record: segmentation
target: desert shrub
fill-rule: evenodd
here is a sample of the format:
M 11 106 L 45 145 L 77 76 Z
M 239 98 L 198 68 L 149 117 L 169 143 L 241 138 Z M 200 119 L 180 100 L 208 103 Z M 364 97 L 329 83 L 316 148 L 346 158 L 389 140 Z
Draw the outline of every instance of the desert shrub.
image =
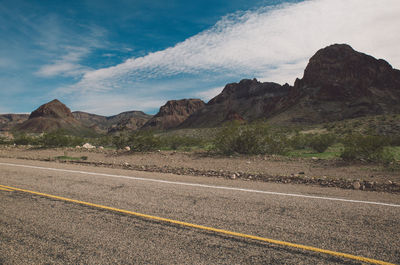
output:
M 127 134 L 119 134 L 121 135 L 117 135 L 112 138 L 112 143 L 117 149 L 121 149 L 129 145 L 129 139 Z
M 400 136 L 398 135 L 393 135 L 388 137 L 388 141 L 390 146 L 400 146 Z
M 217 134 L 215 138 L 214 145 L 217 151 L 227 155 L 235 153 L 244 154 L 283 154 L 287 149 L 287 139 L 285 136 L 271 133 L 267 125 L 262 123 L 246 125 L 240 125 L 239 123 L 233 122 L 223 127 Z
M 390 162 L 394 159 L 393 155 L 387 147 L 389 145 L 389 141 L 386 137 L 378 136 L 355 134 L 344 137 L 343 141 L 344 149 L 341 156 L 344 160 L 363 160 L 373 162 Z
M 39 145 L 40 143 L 40 139 L 37 137 L 30 136 L 25 133 L 20 133 L 22 134 L 16 134 L 14 139 L 13 142 L 17 145 Z
M 159 138 L 155 136 L 153 132 L 149 130 L 145 130 L 143 131 L 138 131 L 131 134 L 128 138 L 127 142 L 133 151 L 137 151 L 141 152 L 146 151 L 151 151 L 159 149 L 161 147 L 161 143 Z
M 92 138 L 90 142 L 91 142 L 96 146 L 113 146 L 114 144 L 114 139 L 113 137 L 109 135 L 105 135 L 100 137 Z
M 8 144 L 9 142 L 7 138 L 5 137 L 1 137 L 0 135 L 0 145 Z
M 176 150 L 181 148 L 185 150 L 190 150 L 190 148 L 195 147 L 203 146 L 205 145 L 205 141 L 201 139 L 196 137 L 183 136 L 179 136 L 173 135 L 175 136 L 165 136 L 160 138 L 161 144 L 162 147 L 168 149 Z
M 336 139 L 336 137 L 332 134 L 322 134 L 318 135 L 312 135 L 309 140 L 308 145 L 311 148 L 319 153 L 321 153 L 325 152 L 328 148 L 329 147 L 335 143 Z
M 289 139 L 289 143 L 292 148 L 296 150 L 300 150 L 309 147 L 310 138 L 313 136 L 309 134 L 305 134 L 295 133 L 297 134 L 293 136 Z
M 58 131 L 57 131 L 46 133 L 40 138 L 40 141 L 43 147 L 61 147 L 74 146 L 81 145 L 84 143 L 84 139 L 76 136 L 69 135 L 65 132 L 61 130 L 60 130 Z

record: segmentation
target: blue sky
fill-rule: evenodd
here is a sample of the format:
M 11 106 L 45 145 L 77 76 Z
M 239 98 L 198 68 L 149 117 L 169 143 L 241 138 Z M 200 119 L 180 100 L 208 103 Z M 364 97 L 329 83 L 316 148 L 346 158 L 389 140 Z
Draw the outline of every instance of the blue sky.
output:
M 358 50 L 386 60 L 396 68 L 400 68 L 399 35 L 400 21 L 400 0 L 295 0 L 291 1 L 275 0 L 240 0 L 168 1 L 120 0 L 106 1 L 96 0 L 44 1 L 0 0 L 0 113 L 29 113 L 40 105 L 57 97 L 73 110 L 79 110 L 106 115 L 110 115 L 129 110 L 141 110 L 154 114 L 168 99 L 201 98 L 206 101 L 220 92 L 226 83 L 239 81 L 244 78 L 257 78 L 261 80 L 292 84 L 296 77 L 301 77 L 308 60 L 317 50 L 333 43 L 348 43 Z

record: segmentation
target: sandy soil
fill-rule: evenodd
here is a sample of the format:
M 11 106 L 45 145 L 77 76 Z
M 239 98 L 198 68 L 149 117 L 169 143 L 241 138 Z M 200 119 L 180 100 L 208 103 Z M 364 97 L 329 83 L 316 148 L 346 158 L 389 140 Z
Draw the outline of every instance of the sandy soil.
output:
M 72 157 L 87 157 L 87 160 L 73 163 L 88 163 L 108 167 L 120 167 L 146 171 L 167 172 L 184 175 L 198 175 L 256 180 L 290 183 L 316 184 L 324 186 L 335 186 L 343 188 L 347 188 L 371 190 L 400 191 L 400 172 L 380 165 L 362 164 L 350 164 L 340 160 L 325 160 L 281 157 L 273 156 L 250 156 L 226 157 L 211 155 L 206 153 L 165 151 L 146 153 L 136 153 L 123 151 L 103 150 L 96 149 L 92 150 L 86 150 L 70 148 L 46 149 L 38 149 L 26 147 L 4 147 L 0 148 L 0 157 L 17 158 L 35 160 L 47 160 L 61 162 L 55 157 L 66 155 Z

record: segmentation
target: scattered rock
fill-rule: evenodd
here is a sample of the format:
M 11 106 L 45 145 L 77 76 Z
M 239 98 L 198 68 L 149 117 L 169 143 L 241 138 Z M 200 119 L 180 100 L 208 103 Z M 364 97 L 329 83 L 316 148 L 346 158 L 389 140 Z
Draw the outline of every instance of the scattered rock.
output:
M 85 143 L 82 147 L 86 149 L 92 149 L 97 148 L 89 143 Z
M 132 149 L 128 146 L 127 146 L 123 149 L 126 151 L 130 151 Z
M 99 146 L 98 149 L 103 150 L 104 150 L 104 147 L 103 146 Z
M 360 182 L 357 181 L 353 183 L 353 189 L 358 190 L 362 187 L 361 186 Z

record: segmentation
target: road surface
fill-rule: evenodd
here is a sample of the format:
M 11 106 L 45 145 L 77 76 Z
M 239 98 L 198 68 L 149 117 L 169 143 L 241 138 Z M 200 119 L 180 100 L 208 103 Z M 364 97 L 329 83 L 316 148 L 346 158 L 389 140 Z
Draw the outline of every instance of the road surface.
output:
M 95 204 L 229 231 L 313 247 L 400 265 L 400 196 L 395 194 L 335 189 L 300 185 L 279 184 L 203 177 L 184 176 L 65 164 L 0 158 L 0 200 L 0 264 L 362 264 L 358 260 L 277 244 L 180 225 L 47 197 L 48 194 Z M 47 194 L 42 196 L 12 189 L 17 188 Z

